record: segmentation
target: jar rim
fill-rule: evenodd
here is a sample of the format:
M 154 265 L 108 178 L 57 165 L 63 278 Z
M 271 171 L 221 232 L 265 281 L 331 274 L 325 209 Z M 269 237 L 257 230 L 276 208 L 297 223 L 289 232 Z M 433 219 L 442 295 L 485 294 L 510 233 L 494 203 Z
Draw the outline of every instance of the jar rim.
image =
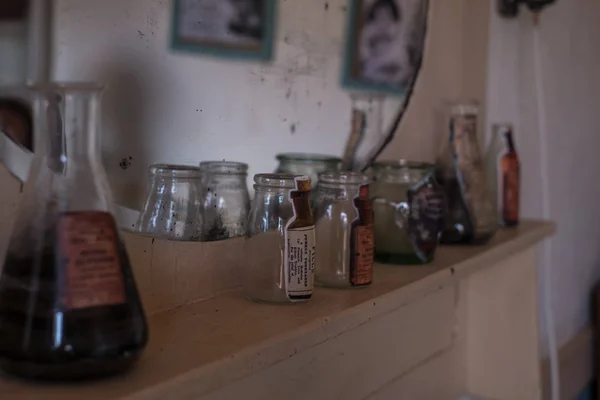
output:
M 363 173 L 351 171 L 337 171 L 335 172 L 323 172 L 319 174 L 319 184 L 343 184 L 353 185 L 368 184 L 370 181 L 369 177 Z
M 416 169 L 418 170 L 433 169 L 435 164 L 431 163 L 422 161 L 414 161 L 406 159 L 399 159 L 397 160 L 387 160 L 375 162 L 373 165 L 373 169 L 378 170 L 387 170 L 410 169 Z
M 295 174 L 281 173 L 262 173 L 254 175 L 254 188 L 256 189 L 260 187 L 269 188 L 296 189 L 295 178 L 303 178 L 309 180 L 309 176 Z
M 230 161 L 224 161 L 204 161 L 199 163 L 199 167 L 202 172 L 206 172 L 214 174 L 241 175 L 247 176 L 248 164 L 240 162 Z
M 335 156 L 324 154 L 315 153 L 293 152 L 286 153 L 278 153 L 275 158 L 279 161 L 285 160 L 290 161 L 309 163 L 312 162 L 341 162 L 341 158 Z
M 152 164 L 148 169 L 148 173 L 151 175 L 164 176 L 184 178 L 200 178 L 202 173 L 199 167 L 188 165 L 167 164 L 163 163 L 158 163 L 156 164 Z

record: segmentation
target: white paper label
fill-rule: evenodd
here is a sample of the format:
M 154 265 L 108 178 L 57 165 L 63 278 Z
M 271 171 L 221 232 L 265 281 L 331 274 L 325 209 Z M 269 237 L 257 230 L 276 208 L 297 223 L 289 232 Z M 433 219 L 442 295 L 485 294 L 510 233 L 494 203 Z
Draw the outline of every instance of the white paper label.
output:
M 285 231 L 285 239 L 286 243 L 284 264 L 286 285 L 285 285 L 287 297 L 292 301 L 300 301 L 308 299 L 312 295 L 314 284 L 315 256 L 315 228 L 313 224 L 312 226 L 291 229 Z

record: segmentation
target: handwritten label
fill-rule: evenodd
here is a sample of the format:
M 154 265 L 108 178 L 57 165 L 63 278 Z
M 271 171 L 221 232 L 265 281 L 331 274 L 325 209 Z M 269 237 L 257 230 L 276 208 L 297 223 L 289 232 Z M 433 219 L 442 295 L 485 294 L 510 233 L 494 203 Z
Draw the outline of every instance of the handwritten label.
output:
M 287 230 L 286 235 L 286 256 L 285 260 L 286 282 L 286 295 L 291 300 L 300 300 L 310 298 L 312 294 L 314 285 L 315 255 L 315 225 L 306 227 Z
M 59 245 L 65 273 L 62 303 L 68 309 L 79 309 L 91 307 L 122 304 L 126 301 L 125 288 L 119 258 L 117 229 L 114 219 L 108 212 L 76 212 L 62 215 L 58 223 Z
M 357 226 L 355 229 L 355 240 L 354 247 L 355 251 L 354 258 L 354 265 L 351 272 L 351 285 L 356 286 L 370 284 L 373 279 L 374 247 L 374 233 L 372 224 L 366 226 Z

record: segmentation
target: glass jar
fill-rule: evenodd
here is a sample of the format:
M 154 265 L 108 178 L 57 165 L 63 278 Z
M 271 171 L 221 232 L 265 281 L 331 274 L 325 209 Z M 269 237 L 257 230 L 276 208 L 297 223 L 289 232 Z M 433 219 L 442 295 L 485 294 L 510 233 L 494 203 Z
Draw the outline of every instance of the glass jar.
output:
M 13 230 L 0 275 L 0 368 L 6 372 L 29 378 L 63 380 L 89 378 L 122 372 L 133 364 L 147 343 L 148 335 L 146 321 L 125 248 L 115 221 L 108 181 L 101 161 L 99 115 L 101 88 L 93 83 L 70 83 L 42 86 L 33 91 L 35 158 L 21 197 Z
M 341 159 L 337 157 L 326 155 L 307 153 L 284 153 L 276 155 L 276 159 L 280 162 L 275 173 L 284 173 L 301 175 L 305 175 L 310 178 L 312 187 L 316 188 L 318 181 L 318 175 L 323 172 L 335 172 L 340 170 L 341 164 Z M 313 196 L 317 193 L 314 191 Z
M 479 104 L 474 101 L 460 101 L 446 104 L 443 108 L 440 116 L 443 122 L 441 126 L 449 127 L 449 131 L 442 131 L 440 151 L 436 161 L 436 177 L 445 192 L 448 204 L 445 226 L 441 239 L 442 243 L 452 244 L 457 243 L 465 243 L 480 244 L 485 243 L 494 235 L 498 228 L 498 219 L 496 210 L 488 187 L 482 153 L 479 143 L 478 131 L 479 121 Z
M 315 207 L 316 232 L 319 242 L 319 251 L 317 252 L 315 273 L 317 284 L 328 287 L 341 288 L 358 287 L 368 285 L 372 282 L 373 274 L 374 241 L 373 228 L 373 212 L 369 195 L 369 179 L 365 174 L 354 172 L 328 172 L 319 174 L 319 184 Z
M 254 178 L 255 196 L 253 200 L 248 222 L 247 240 L 245 244 L 246 261 L 242 273 L 245 296 L 250 300 L 263 302 L 284 303 L 305 301 L 311 298 L 313 291 L 316 247 L 314 222 L 309 200 L 311 187 L 309 177 L 287 174 L 256 174 Z
M 203 192 L 201 182 L 202 173 L 198 167 L 184 165 L 164 164 L 154 164 L 148 168 L 148 179 L 149 185 L 146 199 L 136 227 L 136 231 L 156 237 L 173 240 L 196 241 L 201 240 Z
M 200 162 L 200 167 L 203 176 L 202 185 L 204 190 L 203 203 L 203 217 L 202 240 L 207 241 L 221 240 L 233 237 L 246 235 L 246 226 L 250 205 L 249 193 L 246 181 L 248 165 L 240 162 L 214 161 Z
M 432 164 L 402 160 L 396 162 L 384 162 L 376 163 L 373 167 L 374 182 L 372 196 L 374 215 L 375 249 L 375 258 L 377 262 L 397 264 L 422 264 L 432 261 L 438 244 L 443 224 L 443 218 L 445 205 L 443 192 L 435 180 L 434 173 L 434 168 Z

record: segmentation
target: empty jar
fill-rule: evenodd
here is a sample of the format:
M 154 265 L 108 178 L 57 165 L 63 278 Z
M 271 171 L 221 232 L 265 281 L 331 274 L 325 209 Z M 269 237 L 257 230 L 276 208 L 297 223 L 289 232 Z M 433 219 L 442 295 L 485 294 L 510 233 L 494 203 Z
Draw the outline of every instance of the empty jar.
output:
M 154 164 L 149 167 L 148 174 L 148 194 L 137 224 L 136 231 L 156 237 L 177 240 L 200 240 L 202 224 L 201 209 L 203 198 L 203 192 L 201 182 L 201 172 L 198 167 L 181 165 L 161 164 Z
M 285 173 L 301 175 L 305 175 L 310 178 L 312 187 L 315 188 L 318 182 L 318 175 L 323 172 L 332 172 L 339 171 L 341 166 L 341 159 L 335 156 L 307 153 L 283 153 L 277 155 L 276 158 L 279 164 L 275 173 Z
M 250 204 L 249 194 L 246 181 L 248 165 L 240 162 L 214 161 L 200 162 L 200 167 L 203 177 L 202 181 L 204 190 L 203 207 L 203 218 L 202 241 L 208 241 L 221 240 L 246 234 L 246 225 Z
M 309 202 L 311 188 L 308 176 L 298 176 L 287 174 L 257 174 L 254 178 L 255 193 L 248 221 L 248 231 L 245 246 L 245 262 L 242 268 L 243 285 L 245 296 L 250 300 L 263 302 L 280 303 L 301 302 L 311 298 L 313 290 L 316 247 L 314 222 Z
M 353 172 L 333 172 L 319 174 L 319 185 L 315 205 L 316 234 L 319 241 L 319 248 L 316 259 L 316 280 L 319 285 L 338 288 L 345 288 L 365 286 L 371 283 L 373 278 L 374 246 L 373 219 L 373 212 L 369 195 L 369 179 L 365 174 Z
M 435 180 L 433 164 L 401 160 L 397 162 L 376 163 L 373 167 L 374 181 L 372 195 L 372 201 L 374 213 L 375 249 L 375 258 L 378 262 L 398 264 L 423 264 L 432 260 L 437 247 L 443 226 L 445 207 L 445 199 L 443 191 Z

